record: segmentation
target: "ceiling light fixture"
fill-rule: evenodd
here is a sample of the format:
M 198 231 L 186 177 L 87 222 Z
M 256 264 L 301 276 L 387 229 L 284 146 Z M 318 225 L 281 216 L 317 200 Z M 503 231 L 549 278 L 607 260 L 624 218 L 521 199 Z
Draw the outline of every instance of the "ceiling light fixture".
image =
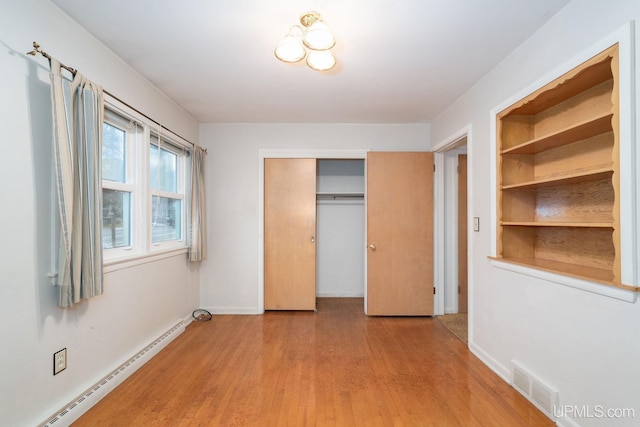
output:
M 298 62 L 306 57 L 306 62 L 309 67 L 317 71 L 326 71 L 332 69 L 336 63 L 336 57 L 329 51 L 336 43 L 335 37 L 323 21 L 321 15 L 317 12 L 311 11 L 303 14 L 300 18 L 300 22 L 303 27 L 295 25 L 290 28 L 289 32 L 281 41 L 277 46 L 274 52 L 276 57 L 283 62 L 292 63 Z

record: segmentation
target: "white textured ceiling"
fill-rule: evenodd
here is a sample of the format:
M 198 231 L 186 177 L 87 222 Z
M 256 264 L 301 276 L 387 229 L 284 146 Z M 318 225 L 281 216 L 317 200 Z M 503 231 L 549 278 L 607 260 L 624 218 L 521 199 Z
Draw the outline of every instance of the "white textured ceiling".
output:
M 59 7 L 202 123 L 238 122 L 377 123 L 428 123 L 569 1 L 562 0 L 191 0 L 51 0 Z M 333 71 L 322 73 L 314 72 L 301 63 L 292 65 L 279 62 L 273 55 L 274 46 L 308 9 L 320 12 L 338 40 L 334 51 L 339 63 Z

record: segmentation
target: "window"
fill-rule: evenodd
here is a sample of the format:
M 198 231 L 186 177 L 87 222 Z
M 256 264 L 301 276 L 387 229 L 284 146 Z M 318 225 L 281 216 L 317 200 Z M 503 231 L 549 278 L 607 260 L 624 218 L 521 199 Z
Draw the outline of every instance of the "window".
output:
M 103 249 L 131 248 L 132 244 L 132 205 L 136 191 L 132 173 L 134 156 L 133 154 L 135 130 L 131 131 L 132 123 L 125 119 L 107 111 L 103 128 L 102 164 L 103 208 Z
M 186 172 L 186 152 L 178 142 L 152 134 L 151 127 L 106 109 L 103 127 L 102 166 L 103 208 L 103 254 L 106 261 L 148 254 L 154 251 L 185 247 L 184 203 Z
M 179 148 L 166 144 L 164 140 L 159 146 L 157 136 L 151 137 L 149 162 L 150 166 L 151 210 L 151 232 L 152 242 L 156 247 L 162 242 L 183 241 L 183 204 L 184 195 L 183 184 L 184 156 Z

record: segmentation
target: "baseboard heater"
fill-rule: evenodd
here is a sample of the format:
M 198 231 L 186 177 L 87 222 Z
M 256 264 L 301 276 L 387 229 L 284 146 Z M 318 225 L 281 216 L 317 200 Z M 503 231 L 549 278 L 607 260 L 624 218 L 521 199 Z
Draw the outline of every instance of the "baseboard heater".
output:
M 189 319 L 181 320 L 169 330 L 95 384 L 84 392 L 77 398 L 42 424 L 39 425 L 42 427 L 65 427 L 70 425 L 108 394 L 127 378 L 159 352 L 184 331 L 186 327 L 191 321 L 189 316 Z

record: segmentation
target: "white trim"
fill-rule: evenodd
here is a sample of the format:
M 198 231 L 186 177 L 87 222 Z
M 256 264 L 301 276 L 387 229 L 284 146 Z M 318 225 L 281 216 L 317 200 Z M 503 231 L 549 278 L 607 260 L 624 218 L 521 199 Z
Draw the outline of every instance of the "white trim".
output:
M 137 266 L 152 262 L 155 262 L 160 260 L 185 254 L 188 252 L 188 248 L 184 246 L 183 247 L 155 251 L 152 253 L 141 254 L 136 256 L 110 260 L 103 263 L 103 272 L 106 274 L 112 272 Z
M 451 135 L 442 141 L 431 148 L 431 151 L 439 153 L 448 151 L 457 147 L 461 140 L 468 136 L 471 133 L 472 125 L 468 124 Z M 468 140 L 467 143 L 468 146 Z
M 640 157 L 636 149 L 637 139 L 636 131 L 635 90 L 635 52 L 634 39 L 635 26 L 633 21 L 619 30 L 619 78 L 620 156 L 620 192 L 622 196 L 620 200 L 620 222 L 630 228 L 629 232 L 620 232 L 621 262 L 621 276 L 622 283 L 639 286 L 639 277 L 638 266 L 640 262 L 640 255 L 638 251 L 638 241 L 640 237 L 640 228 L 638 224 L 638 208 L 640 201 L 638 194 L 637 169 L 640 165 Z M 623 197 L 627 195 L 631 197 Z
M 624 301 L 634 303 L 637 299 L 637 292 L 616 287 L 580 279 L 560 274 L 550 272 L 531 267 L 529 267 L 493 259 L 491 261 L 492 266 L 498 268 L 543 280 L 605 296 Z
M 443 152 L 434 152 L 434 164 L 436 168 L 434 179 L 434 230 L 433 228 L 434 244 L 433 268 L 434 274 L 434 286 L 436 289 L 436 295 L 434 299 L 434 315 L 441 315 L 445 313 L 445 306 L 444 292 L 445 282 L 445 240 L 444 236 L 445 224 L 445 212 L 444 214 L 445 199 L 444 182 L 445 156 Z
M 257 313 L 246 313 L 249 314 L 259 314 L 264 313 L 264 202 L 264 160 L 267 158 L 303 158 L 326 159 L 361 159 L 365 160 L 365 177 L 366 175 L 366 161 L 367 153 L 371 150 L 365 149 L 357 150 L 301 149 L 259 149 L 258 154 L 258 248 L 258 288 L 256 305 L 257 309 Z M 366 310 L 366 255 L 365 257 L 365 312 Z M 366 227 L 365 229 L 365 242 L 363 242 L 363 250 L 366 250 Z M 366 202 L 366 178 L 365 180 L 365 204 Z
M 445 225 L 443 231 L 444 248 L 445 252 L 444 261 L 444 282 L 442 282 L 443 296 L 445 300 L 444 310 L 446 314 L 451 313 L 457 313 L 459 307 L 457 290 L 459 282 L 458 255 L 458 194 L 459 190 L 458 185 L 458 150 L 455 148 L 444 153 L 445 164 L 444 177 L 445 181 L 444 208 L 444 219 Z M 447 293 L 452 293 L 451 305 L 447 306 L 447 302 L 445 297 Z
M 469 350 L 502 379 L 507 383 L 511 385 L 511 370 L 500 363 L 494 358 L 486 351 L 473 341 L 469 339 Z
M 497 142 L 496 116 L 503 110 L 615 44 L 619 44 L 620 148 L 620 222 L 630 229 L 620 234 L 621 262 L 622 283 L 638 287 L 640 258 L 638 243 L 640 239 L 640 228 L 638 224 L 640 208 L 640 198 L 637 193 L 636 170 L 640 165 L 640 157 L 635 149 L 636 142 L 634 86 L 635 65 L 634 60 L 634 22 L 631 21 L 564 63 L 522 89 L 492 109 L 489 114 L 490 129 L 491 193 L 491 256 L 497 256 Z M 626 301 L 632 299 L 627 293 L 634 293 L 609 286 L 605 286 L 582 280 L 567 278 L 568 280 L 555 279 L 551 281 Z M 530 276 L 550 280 L 546 272 L 527 268 Z M 505 267 L 508 270 L 520 272 L 525 270 Z M 566 276 L 553 275 L 561 278 Z M 603 288 L 613 289 L 608 291 Z
M 204 309 L 215 315 L 260 315 L 264 313 L 264 309 L 260 310 L 259 308 L 253 307 L 220 307 L 210 306 L 208 307 L 204 307 Z
M 434 300 L 434 315 L 442 315 L 447 311 L 445 305 L 445 274 L 446 268 L 445 263 L 446 259 L 445 254 L 445 174 L 446 152 L 457 148 L 465 137 L 466 141 L 468 159 L 471 160 L 471 143 L 472 125 L 468 124 L 452 134 L 431 148 L 434 153 L 434 163 L 436 167 L 434 178 L 434 274 L 434 285 L 436 289 L 436 296 Z M 472 162 L 468 160 L 468 192 L 467 199 L 472 201 L 472 180 L 469 180 Z M 469 301 L 470 297 L 472 276 L 471 271 L 471 263 L 469 263 L 468 285 Z M 471 235 L 467 234 L 468 248 L 471 248 Z M 468 218 L 471 218 L 470 210 L 473 204 L 468 203 Z M 469 311 L 472 306 L 469 302 Z M 467 253 L 473 253 L 470 249 Z M 471 323 L 471 315 L 468 322 Z
M 332 292 L 324 293 L 320 292 L 315 295 L 319 298 L 360 298 L 364 297 L 364 293 L 360 292 Z
M 468 341 L 473 343 L 474 335 L 474 319 L 475 307 L 474 303 L 475 285 L 474 263 L 469 255 L 476 253 L 475 244 L 475 232 L 472 226 L 467 226 L 467 252 L 468 256 L 467 273 L 467 287 L 468 309 Z M 467 165 L 467 221 L 473 218 L 473 209 L 474 191 L 473 167 L 474 163 L 474 149 L 472 128 L 469 124 L 467 138 L 467 154 L 468 158 Z
M 582 426 L 572 419 L 567 417 L 562 417 L 564 418 L 556 418 L 556 425 L 560 427 L 580 427 Z

